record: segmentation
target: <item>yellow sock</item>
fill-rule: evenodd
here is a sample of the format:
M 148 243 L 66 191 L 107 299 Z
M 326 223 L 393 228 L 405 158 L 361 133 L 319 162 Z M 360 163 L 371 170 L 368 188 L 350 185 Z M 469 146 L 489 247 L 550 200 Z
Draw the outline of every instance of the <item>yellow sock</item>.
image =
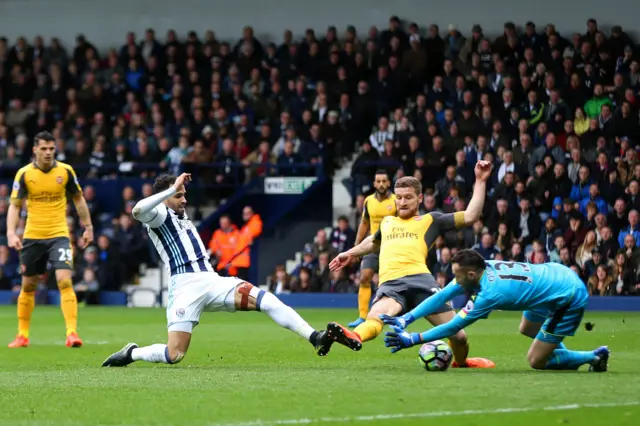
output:
M 378 336 L 381 332 L 383 328 L 383 322 L 379 319 L 366 319 L 366 321 L 355 328 L 354 332 L 358 334 L 363 342 L 371 340 Z
M 359 318 L 365 319 L 367 316 L 372 293 L 371 287 L 371 283 L 365 283 L 361 282 L 359 287 L 358 296 L 358 300 Z
M 449 339 L 449 346 L 451 347 L 455 360 L 458 365 L 466 365 L 466 360 L 468 356 L 469 350 L 469 344 L 467 340 L 464 341 L 464 344 L 462 344 L 458 341 L 456 341 Z
M 35 307 L 35 292 L 26 292 L 21 290 L 18 297 L 17 302 L 18 330 L 18 334 L 24 336 L 25 338 L 29 338 L 30 322 L 32 313 Z
M 73 333 L 76 333 L 77 327 L 78 308 L 76 295 L 73 289 L 71 281 L 66 279 L 59 282 L 60 294 L 61 299 L 60 304 L 65 322 L 67 336 Z

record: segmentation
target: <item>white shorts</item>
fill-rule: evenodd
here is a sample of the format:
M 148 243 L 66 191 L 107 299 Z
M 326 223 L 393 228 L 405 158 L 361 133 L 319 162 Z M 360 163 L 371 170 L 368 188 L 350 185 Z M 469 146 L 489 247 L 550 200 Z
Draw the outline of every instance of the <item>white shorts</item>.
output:
M 244 281 L 235 277 L 222 277 L 214 272 L 196 272 L 176 275 L 171 277 L 168 297 L 167 314 L 168 331 L 175 331 L 191 332 L 194 326 L 198 324 L 202 311 L 215 311 L 235 312 L 234 291 L 237 285 Z

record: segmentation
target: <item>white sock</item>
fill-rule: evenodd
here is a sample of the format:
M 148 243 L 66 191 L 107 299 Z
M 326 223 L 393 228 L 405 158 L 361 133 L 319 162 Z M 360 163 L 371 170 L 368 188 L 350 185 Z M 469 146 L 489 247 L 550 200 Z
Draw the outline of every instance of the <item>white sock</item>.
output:
M 294 332 L 309 341 L 310 337 L 315 331 L 299 314 L 290 307 L 286 305 L 271 293 L 265 292 L 260 305 L 260 310 L 270 316 L 277 324 Z
M 154 363 L 162 363 L 169 364 L 168 357 L 168 349 L 166 344 L 152 344 L 154 345 L 132 349 L 131 356 L 134 361 L 140 361 L 138 360 Z

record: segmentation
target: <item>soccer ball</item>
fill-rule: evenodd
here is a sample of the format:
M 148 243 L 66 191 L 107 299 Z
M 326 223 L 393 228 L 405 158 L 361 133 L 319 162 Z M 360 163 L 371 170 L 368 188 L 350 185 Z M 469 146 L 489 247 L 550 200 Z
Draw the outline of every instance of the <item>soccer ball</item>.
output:
M 446 371 L 451 364 L 453 356 L 451 349 L 446 343 L 440 340 L 429 342 L 421 346 L 419 353 L 420 365 L 428 371 Z

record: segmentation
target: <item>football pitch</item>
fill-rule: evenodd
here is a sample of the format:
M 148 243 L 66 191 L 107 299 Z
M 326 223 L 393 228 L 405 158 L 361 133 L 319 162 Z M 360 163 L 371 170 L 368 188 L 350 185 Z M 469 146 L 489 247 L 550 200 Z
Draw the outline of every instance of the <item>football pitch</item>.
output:
M 33 316 L 30 348 L 10 350 L 4 346 L 15 336 L 15 307 L 1 307 L 0 312 L 0 393 L 1 425 L 92 425 L 287 425 L 310 424 L 338 425 L 371 423 L 378 425 L 510 425 L 567 424 L 596 426 L 638 425 L 640 414 L 640 313 L 586 313 L 585 320 L 596 324 L 590 333 L 582 327 L 576 337 L 564 340 L 570 349 L 585 350 L 608 344 L 613 354 L 607 374 L 588 373 L 584 366 L 579 372 L 532 371 L 524 358 L 531 341 L 517 333 L 519 314 L 498 312 L 468 328 L 472 355 L 492 358 L 498 366 L 495 370 L 453 370 L 429 373 L 420 368 L 416 347 L 391 356 L 381 339 L 367 343 L 357 354 L 335 344 L 327 358 L 318 357 L 307 342 L 274 324 L 266 315 L 258 313 L 204 314 L 200 325 L 196 328 L 188 355 L 176 366 L 136 363 L 122 369 L 100 367 L 102 360 L 131 340 L 142 345 L 166 341 L 165 313 L 162 309 L 81 308 L 78 329 L 86 345 L 78 350 L 65 348 L 62 315 L 57 307 L 37 307 Z M 317 329 L 334 319 L 343 323 L 353 319 L 354 310 L 299 310 L 302 315 Z M 426 322 L 418 321 L 410 330 L 426 329 Z

